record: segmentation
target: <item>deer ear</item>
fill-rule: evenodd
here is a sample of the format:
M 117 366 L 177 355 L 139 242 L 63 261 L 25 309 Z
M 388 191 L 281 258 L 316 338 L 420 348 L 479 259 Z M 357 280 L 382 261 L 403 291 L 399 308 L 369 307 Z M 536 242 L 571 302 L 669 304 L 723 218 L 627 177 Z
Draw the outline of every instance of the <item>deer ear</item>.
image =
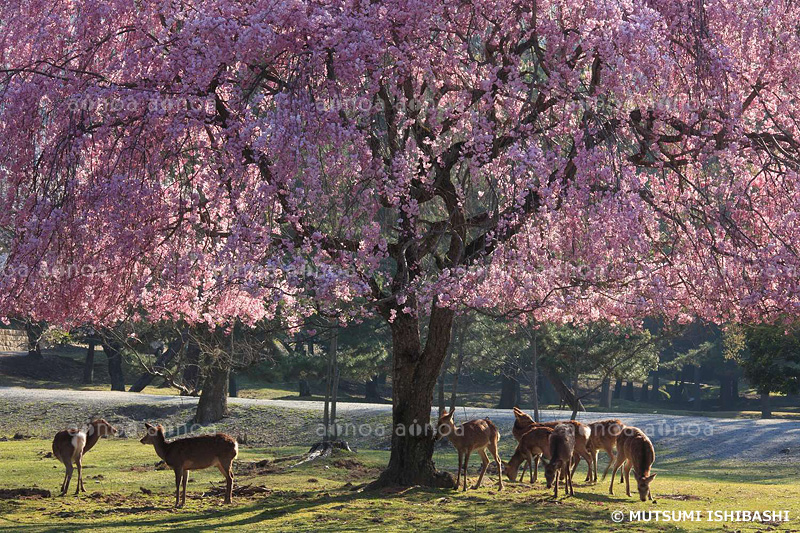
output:
M 648 482 L 652 481 L 656 476 L 657 474 L 655 473 L 651 475 L 644 478 L 645 481 Z
M 455 409 L 454 409 L 446 416 L 450 419 L 453 419 L 455 411 Z
M 153 427 L 153 426 L 146 422 L 144 424 L 147 429 L 152 429 Z

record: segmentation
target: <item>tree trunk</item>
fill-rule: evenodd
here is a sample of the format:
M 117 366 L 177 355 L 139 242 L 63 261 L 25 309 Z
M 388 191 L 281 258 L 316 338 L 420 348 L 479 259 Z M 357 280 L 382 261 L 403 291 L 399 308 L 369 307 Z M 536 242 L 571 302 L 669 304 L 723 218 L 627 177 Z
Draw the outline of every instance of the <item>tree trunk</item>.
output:
M 504 372 L 501 377 L 502 382 L 501 389 L 501 395 L 497 409 L 511 409 L 514 407 L 519 405 L 520 385 L 518 380 L 514 377 Z
M 28 321 L 25 324 L 25 330 L 28 341 L 28 356 L 37 359 L 42 359 L 41 346 L 40 344 L 41 338 L 44 332 L 44 323 Z
M 186 359 L 183 372 L 183 383 L 186 388 L 191 391 L 195 391 L 199 388 L 200 366 L 200 359 L 201 353 L 199 345 L 194 341 L 189 338 L 186 350 Z
M 641 402 L 648 402 L 649 400 L 649 395 L 648 382 L 646 380 L 642 383 L 639 400 Z
M 560 397 L 562 401 L 572 409 L 574 413 L 586 410 L 581 401 L 576 395 L 573 390 L 568 387 L 553 368 L 549 366 L 544 366 L 542 370 Z
M 631 381 L 627 381 L 625 391 L 625 399 L 628 401 L 635 401 L 635 390 L 634 383 Z
M 94 360 L 95 352 L 95 342 L 89 342 L 86 356 L 84 364 L 83 374 L 83 378 L 82 382 L 85 384 L 89 384 L 93 383 Z
M 770 390 L 760 390 L 761 410 L 761 419 L 771 419 L 772 415 L 770 403 Z
M 659 372 L 655 371 L 652 376 L 653 381 L 652 386 L 652 395 L 651 402 L 657 402 L 661 400 L 660 389 L 660 378 L 658 373 Z
M 532 337 L 532 363 L 533 369 L 532 390 L 533 414 L 535 423 L 540 421 L 539 410 L 539 381 L 538 358 L 538 341 L 536 329 L 534 327 Z
M 153 366 L 155 369 L 164 368 L 179 352 L 183 341 L 179 339 L 168 344 L 164 352 L 157 356 L 156 360 Z M 140 392 L 154 380 L 154 375 L 149 372 L 144 372 L 134 384 L 129 389 L 130 392 Z
M 112 391 L 125 391 L 124 376 L 122 366 L 122 360 L 121 347 L 117 344 L 113 342 L 104 342 L 102 346 L 108 361 L 108 369 Z
M 228 415 L 227 403 L 230 368 L 226 361 L 215 361 L 211 364 L 203 383 L 195 417 L 195 422 L 201 424 L 208 424 L 219 420 Z
M 617 379 L 615 383 L 615 385 L 613 393 L 613 399 L 620 399 L 622 394 L 622 391 L 623 383 L 621 379 Z
M 695 365 L 694 370 L 694 389 L 693 394 L 694 398 L 693 407 L 697 410 L 701 410 L 703 406 L 702 398 L 701 375 L 701 368 L 699 365 Z
M 231 371 L 229 378 L 229 389 L 228 393 L 229 397 L 238 397 L 238 385 L 237 378 L 235 372 Z
M 299 397 L 308 397 L 312 395 L 308 380 L 303 379 L 299 381 Z
M 719 390 L 719 398 L 720 410 L 729 410 L 729 405 L 731 397 L 731 381 L 730 376 L 722 374 L 719 379 L 720 383 Z
M 600 407 L 609 409 L 611 408 L 612 392 L 611 386 L 610 377 L 605 377 L 602 382 L 601 386 L 600 399 Z
M 328 357 L 326 377 L 326 384 L 323 417 L 323 423 L 324 433 L 323 442 L 329 442 L 331 434 L 331 401 L 333 389 L 335 357 L 337 349 L 337 338 L 334 334 L 330 340 L 328 350 Z
M 393 364 L 392 374 L 393 392 L 393 427 L 389 465 L 369 488 L 376 488 L 393 485 L 406 486 L 419 485 L 446 488 L 454 488 L 454 479 L 449 473 L 436 471 L 432 458 L 434 447 L 434 431 L 429 423 L 434 389 L 450 341 L 453 319 L 453 311 L 433 306 L 431 312 L 427 339 L 424 349 L 421 342 L 418 318 L 398 310 L 397 315 L 391 323 Z M 409 296 L 411 309 L 416 309 L 416 302 Z

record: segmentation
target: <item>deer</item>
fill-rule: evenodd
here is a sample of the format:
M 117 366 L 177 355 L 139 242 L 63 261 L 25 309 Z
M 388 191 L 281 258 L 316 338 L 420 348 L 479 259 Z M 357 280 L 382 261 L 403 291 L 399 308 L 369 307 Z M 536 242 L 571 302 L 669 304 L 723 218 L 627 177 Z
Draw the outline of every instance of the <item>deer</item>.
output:
M 575 445 L 574 449 L 576 454 L 574 471 L 580 458 L 583 458 L 589 466 L 590 471 L 593 467 L 593 456 L 587 448 L 589 439 L 591 435 L 591 429 L 586 425 L 574 420 L 546 422 L 542 423 L 535 422 L 531 416 L 518 408 L 514 407 L 515 422 L 512 431 L 512 435 L 519 441 L 525 433 L 534 427 L 541 426 L 553 428 L 560 424 L 565 423 L 573 425 L 575 430 Z M 529 469 L 532 465 L 529 462 L 525 467 Z
M 464 478 L 462 490 L 467 491 L 467 467 L 470 454 L 474 451 L 481 453 L 482 465 L 477 483 L 472 488 L 477 489 L 481 486 L 484 475 L 490 462 L 486 450 L 489 450 L 498 466 L 499 484 L 499 490 L 503 490 L 502 465 L 498 452 L 499 430 L 490 419 L 478 419 L 465 422 L 458 427 L 454 426 L 453 417 L 456 410 L 452 409 L 449 413 L 445 412 L 438 420 L 437 424 L 436 441 L 445 435 L 458 452 L 458 472 L 455 489 L 458 490 L 463 465 Z
M 594 460 L 594 468 L 588 471 L 586 481 L 593 482 L 598 482 L 597 468 L 598 456 L 601 449 L 605 450 L 609 457 L 609 462 L 604 472 L 603 479 L 604 481 L 609 470 L 612 466 L 615 460 L 616 456 L 614 449 L 616 445 L 617 438 L 625 426 L 619 419 L 609 419 L 607 420 L 599 421 L 588 424 L 591 432 L 587 447 Z
M 549 438 L 553 431 L 551 427 L 540 426 L 531 429 L 521 437 L 513 455 L 506 465 L 505 469 L 507 477 L 512 481 L 516 481 L 519 466 L 523 461 L 527 461 L 527 465 L 535 465 L 530 471 L 530 476 L 531 484 L 535 483 L 538 478 L 538 465 L 540 457 L 550 458 Z
M 630 469 L 634 470 L 640 501 L 652 500 L 650 485 L 656 474 L 651 474 L 651 467 L 655 460 L 655 451 L 652 443 L 645 433 L 636 427 L 625 427 L 617 438 L 617 453 L 609 491 L 613 496 L 614 479 L 619 468 L 624 465 L 624 470 L 626 486 L 626 495 L 630 497 Z
M 69 429 L 60 431 L 55 435 L 52 444 L 53 455 L 65 465 L 66 470 L 65 477 L 62 483 L 60 495 L 64 496 L 68 491 L 73 471 L 73 464 L 77 467 L 78 477 L 75 495 L 85 491 L 82 476 L 82 459 L 85 454 L 94 447 L 100 437 L 116 434 L 117 430 L 105 420 L 101 418 L 90 422 L 86 430 Z
M 232 503 L 233 473 L 232 464 L 238 453 L 238 443 L 234 438 L 226 434 L 220 433 L 190 437 L 169 442 L 165 438 L 163 426 L 159 425 L 155 426 L 145 423 L 146 432 L 140 441 L 143 444 L 153 444 L 156 454 L 175 472 L 175 508 L 185 506 L 186 488 L 189 470 L 199 470 L 216 466 L 226 479 L 226 490 L 224 502 L 228 504 Z M 182 497 L 180 491 L 182 485 Z
M 565 477 L 565 492 L 569 495 L 574 495 L 574 491 L 572 481 L 572 461 L 575 451 L 576 433 L 574 425 L 563 423 L 556 425 L 549 437 L 548 442 L 551 459 L 547 463 L 543 458 L 542 460 L 545 464 L 545 475 L 548 489 L 554 485 L 554 498 L 558 498 L 558 492 L 559 478 Z

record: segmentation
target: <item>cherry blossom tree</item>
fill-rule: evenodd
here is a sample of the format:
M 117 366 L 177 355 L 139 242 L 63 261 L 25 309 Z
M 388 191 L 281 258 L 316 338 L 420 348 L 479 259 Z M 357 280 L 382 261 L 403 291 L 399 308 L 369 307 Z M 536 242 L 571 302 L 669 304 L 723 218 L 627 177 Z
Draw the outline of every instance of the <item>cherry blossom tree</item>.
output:
M 279 317 L 295 328 L 314 311 L 346 321 L 374 313 L 386 319 L 392 334 L 393 437 L 390 463 L 378 483 L 448 485 L 453 480 L 434 471 L 429 422 L 432 392 L 450 340 L 454 315 L 464 306 L 547 320 L 586 318 L 630 322 L 647 313 L 722 321 L 773 320 L 798 310 L 798 76 L 794 54 L 800 44 L 798 4 L 786 1 L 681 0 L 512 0 L 266 1 L 9 0 L 0 7 L 0 178 L 2 185 L 0 224 L 6 257 L 0 288 L 1 313 L 57 323 L 113 324 L 132 315 L 218 327 Z

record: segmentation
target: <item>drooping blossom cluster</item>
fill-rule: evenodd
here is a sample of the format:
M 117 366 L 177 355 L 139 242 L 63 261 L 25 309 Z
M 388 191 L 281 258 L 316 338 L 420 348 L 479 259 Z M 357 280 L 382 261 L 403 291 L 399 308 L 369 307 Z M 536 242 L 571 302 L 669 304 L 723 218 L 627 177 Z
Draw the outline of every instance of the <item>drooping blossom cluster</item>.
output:
M 294 321 L 320 309 L 346 318 L 377 309 L 390 319 L 432 305 L 490 308 L 511 313 L 534 313 L 541 319 L 609 317 L 625 321 L 648 313 L 736 320 L 760 319 L 798 312 L 798 90 L 799 6 L 789 1 L 679 0 L 535 0 L 244 1 L 8 0 L 0 9 L 0 242 L 6 257 L 0 282 L 0 314 L 29 316 L 58 323 L 111 323 L 133 314 L 219 324 L 237 318 L 251 324 L 278 314 Z

